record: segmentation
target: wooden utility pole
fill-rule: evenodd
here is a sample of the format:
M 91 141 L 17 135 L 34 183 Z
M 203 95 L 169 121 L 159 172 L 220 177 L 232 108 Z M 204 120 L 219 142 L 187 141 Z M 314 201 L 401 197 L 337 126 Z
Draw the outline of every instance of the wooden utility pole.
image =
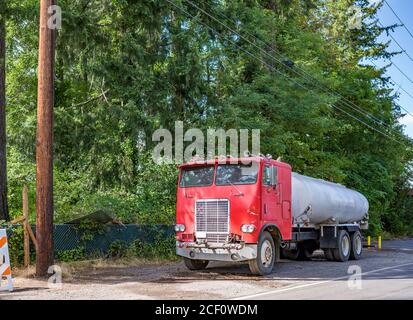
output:
M 36 254 L 36 273 L 39 277 L 47 275 L 48 268 L 53 264 L 53 212 L 54 208 L 53 203 L 53 118 L 54 96 L 54 72 L 55 44 L 56 30 L 50 27 L 48 23 L 51 18 L 49 8 L 55 4 L 55 0 L 40 0 L 40 19 L 39 42 L 38 86 L 37 132 L 36 139 L 37 182 L 36 191 L 36 211 L 37 215 L 36 226 L 36 237 L 37 241 Z
M 23 208 L 24 226 L 24 267 L 26 267 L 27 268 L 30 264 L 30 242 L 28 228 L 30 228 L 29 215 L 29 210 L 28 193 L 28 189 L 27 185 L 24 185 L 22 195 Z
M 9 220 L 7 192 L 7 171 L 6 148 L 6 84 L 6 43 L 6 1 L 0 1 L 0 220 Z

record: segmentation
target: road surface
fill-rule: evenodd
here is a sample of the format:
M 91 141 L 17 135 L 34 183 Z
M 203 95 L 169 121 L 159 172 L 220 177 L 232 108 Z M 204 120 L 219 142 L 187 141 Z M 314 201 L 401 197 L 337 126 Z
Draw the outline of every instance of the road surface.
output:
M 353 277 L 344 276 L 336 279 L 306 283 L 299 283 L 288 287 L 238 298 L 237 300 L 255 299 L 270 300 L 305 300 L 309 299 L 322 300 L 339 300 L 394 299 L 413 299 L 413 262 L 400 265 L 373 270 L 365 273 L 360 272 L 360 274 L 354 273 Z
M 47 281 L 42 281 L 20 275 L 14 279 L 15 291 L 11 293 L 5 292 L 0 293 L 0 299 L 154 299 L 278 299 L 409 299 L 413 299 L 413 249 L 413 240 L 384 242 L 384 249 L 380 251 L 374 249 L 366 250 L 362 259 L 358 261 L 349 261 L 345 263 L 326 261 L 320 251 L 312 260 L 303 262 L 283 260 L 277 264 L 272 274 L 265 277 L 251 276 L 247 264 L 221 263 L 211 263 L 206 270 L 197 272 L 188 271 L 181 261 L 158 264 L 149 264 L 109 265 L 105 262 L 97 262 L 82 269 L 68 270 L 63 266 L 63 282 L 61 287 L 49 287 Z
M 411 259 L 392 259 L 396 263 L 392 266 L 379 267 L 380 262 L 375 269 L 362 269 L 363 261 L 355 262 L 350 266 L 346 275 L 326 280 L 314 281 L 307 283 L 302 281 L 287 287 L 236 298 L 236 300 L 254 299 L 273 300 L 285 300 L 308 299 L 325 300 L 344 299 L 352 300 L 356 299 L 360 300 L 373 299 L 413 299 L 413 239 L 407 239 L 405 240 L 399 240 L 383 241 L 383 252 L 394 252 L 394 258 L 398 257 L 397 252 L 411 252 L 412 256 Z M 367 252 L 369 256 L 374 253 L 381 254 L 381 252 L 371 250 Z M 405 262 L 400 264 L 397 262 Z

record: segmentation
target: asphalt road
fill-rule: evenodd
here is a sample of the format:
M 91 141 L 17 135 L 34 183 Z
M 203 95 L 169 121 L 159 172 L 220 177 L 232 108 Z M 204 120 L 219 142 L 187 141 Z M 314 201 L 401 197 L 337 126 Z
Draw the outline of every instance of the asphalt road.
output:
M 413 239 L 406 239 L 404 240 L 395 240 L 383 241 L 382 246 L 385 249 L 398 249 L 406 251 L 413 251 Z
M 362 260 L 355 262 L 348 266 L 347 275 L 340 276 L 335 278 L 312 281 L 299 281 L 291 285 L 282 288 L 236 298 L 241 300 L 248 299 L 281 300 L 309 299 L 324 300 L 331 300 L 342 299 L 346 300 L 387 299 L 413 299 L 413 239 L 408 240 L 403 240 L 385 241 L 383 244 L 383 251 L 371 251 L 366 254 L 370 261 L 375 252 L 377 257 L 385 252 L 390 255 L 394 254 L 393 263 L 385 266 L 378 261 L 367 266 Z M 400 256 L 400 252 L 411 252 L 410 256 L 406 255 Z M 372 269 L 372 265 L 377 266 Z
M 280 300 L 305 300 L 309 299 L 322 300 L 339 300 L 394 299 L 413 299 L 413 262 L 408 264 L 395 266 L 394 267 L 379 269 L 356 276 L 351 279 L 347 276 L 336 279 L 306 283 L 300 283 L 284 288 L 242 297 L 237 299 L 243 300 L 247 299 Z

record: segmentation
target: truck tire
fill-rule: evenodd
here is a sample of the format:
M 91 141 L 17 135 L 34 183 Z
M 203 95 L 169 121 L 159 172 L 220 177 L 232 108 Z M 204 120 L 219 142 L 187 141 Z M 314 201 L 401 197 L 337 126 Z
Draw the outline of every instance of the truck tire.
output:
M 350 235 L 351 243 L 351 248 L 350 259 L 353 260 L 358 260 L 361 258 L 362 254 L 363 245 L 362 240 L 362 236 L 359 230 Z
M 299 253 L 298 249 L 289 250 L 287 249 L 282 249 L 281 252 L 283 257 L 289 260 L 297 260 L 298 258 Z
M 338 248 L 334 249 L 333 249 L 335 261 L 344 262 L 349 260 L 351 251 L 351 241 L 349 233 L 345 230 L 338 230 L 338 235 L 337 233 L 338 241 Z
M 326 248 L 324 250 L 323 248 L 325 258 L 329 261 L 334 261 L 335 259 L 333 250 L 335 249 Z
M 311 249 L 313 248 L 307 248 L 303 245 L 299 244 L 297 248 L 292 250 L 282 249 L 283 256 L 288 259 L 290 260 L 305 261 L 311 260 L 314 250 Z
M 206 268 L 209 262 L 208 260 L 195 260 L 184 257 L 183 259 L 184 261 L 185 266 L 190 270 L 202 270 Z
M 269 232 L 266 231 L 261 234 L 258 242 L 257 251 L 257 258 L 249 261 L 249 267 L 252 274 L 259 275 L 267 275 L 271 273 L 275 262 L 276 254 L 274 240 Z
M 305 241 L 298 247 L 300 250 L 299 260 L 303 261 L 307 261 L 312 259 L 314 251 L 318 249 L 319 246 L 318 245 L 315 241 L 311 240 L 306 240 L 308 241 Z

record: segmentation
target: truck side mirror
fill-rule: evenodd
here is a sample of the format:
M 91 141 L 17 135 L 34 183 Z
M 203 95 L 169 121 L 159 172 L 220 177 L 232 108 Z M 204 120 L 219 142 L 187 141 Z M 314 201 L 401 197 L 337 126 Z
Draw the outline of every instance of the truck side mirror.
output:
M 279 169 L 275 166 L 272 166 L 271 169 L 271 184 L 274 188 L 275 189 L 278 183 L 278 174 L 277 169 Z

